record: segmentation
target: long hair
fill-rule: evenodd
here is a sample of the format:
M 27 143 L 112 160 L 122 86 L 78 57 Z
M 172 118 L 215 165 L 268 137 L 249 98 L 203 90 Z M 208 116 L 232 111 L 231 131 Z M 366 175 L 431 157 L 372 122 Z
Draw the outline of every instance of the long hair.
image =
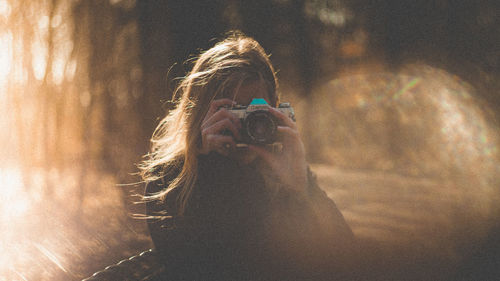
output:
M 236 32 L 203 53 L 199 56 L 190 72 L 182 80 L 174 93 L 172 100 L 176 105 L 160 122 L 155 130 L 151 139 L 151 151 L 139 166 L 143 180 L 147 182 L 153 181 L 163 177 L 173 178 L 162 191 L 157 194 L 150 196 L 146 199 L 164 199 L 167 193 L 176 188 L 181 188 L 177 200 L 178 204 L 178 214 L 182 215 L 189 199 L 197 178 L 197 158 L 201 144 L 201 124 L 209 108 L 210 103 L 215 99 L 232 97 L 232 93 L 244 83 L 257 81 L 265 83 L 272 107 L 278 103 L 277 89 L 278 85 L 275 71 L 266 53 L 259 43 L 253 39 Z

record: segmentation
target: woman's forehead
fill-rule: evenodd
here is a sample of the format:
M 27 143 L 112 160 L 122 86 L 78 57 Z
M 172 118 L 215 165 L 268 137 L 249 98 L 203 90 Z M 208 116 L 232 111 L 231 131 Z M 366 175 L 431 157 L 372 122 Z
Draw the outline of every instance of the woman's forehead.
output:
M 248 105 L 255 98 L 262 98 L 266 100 L 268 104 L 272 104 L 270 95 L 269 94 L 269 90 L 265 82 L 261 80 L 249 82 L 247 83 L 243 83 L 235 88 L 230 94 L 231 96 L 227 98 L 232 99 L 241 105 Z

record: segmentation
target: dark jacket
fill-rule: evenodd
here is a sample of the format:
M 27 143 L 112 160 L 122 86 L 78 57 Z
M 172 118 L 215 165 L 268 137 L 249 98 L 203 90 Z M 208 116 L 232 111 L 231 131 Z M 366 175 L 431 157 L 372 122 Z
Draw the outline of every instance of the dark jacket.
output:
M 198 178 L 183 216 L 177 214 L 177 197 L 180 191 L 175 189 L 168 193 L 164 201 L 155 201 L 147 203 L 147 215 L 166 216 L 162 219 L 150 219 L 148 224 L 154 245 L 166 267 L 165 280 L 270 280 L 319 279 L 333 272 L 343 262 L 340 257 L 345 256 L 350 250 L 353 239 L 353 234 L 336 206 L 318 186 L 313 175 L 309 172 L 307 194 L 305 195 L 284 187 L 276 189 L 266 187 L 263 177 L 253 165 L 241 165 L 236 162 L 218 154 L 213 153 L 206 156 L 199 156 Z M 179 171 L 169 171 L 170 175 L 146 185 L 146 195 L 152 194 L 165 188 L 170 180 L 176 176 Z

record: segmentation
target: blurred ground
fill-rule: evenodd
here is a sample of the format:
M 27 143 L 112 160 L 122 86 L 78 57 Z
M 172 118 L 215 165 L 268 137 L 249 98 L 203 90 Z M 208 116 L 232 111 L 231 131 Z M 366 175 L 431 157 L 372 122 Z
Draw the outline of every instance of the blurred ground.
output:
M 465 223 L 462 210 L 466 205 L 464 192 L 455 185 L 433 180 L 365 170 L 345 170 L 325 165 L 313 165 L 314 170 L 322 187 L 337 204 L 363 246 L 364 257 L 373 280 L 442 280 L 448 278 L 460 261 L 464 247 L 460 246 L 461 241 L 482 235 L 480 229 Z M 43 200 L 31 205 L 22 217 L 18 217 L 15 222 L 4 219 L 0 222 L 2 238 L 1 280 L 79 280 L 107 266 L 152 247 L 143 222 L 131 219 L 121 200 L 120 188 L 113 183 L 112 178 L 100 177 L 94 179 L 99 185 L 98 191 L 85 196 L 82 212 L 74 212 L 77 201 L 71 194 L 76 194 L 68 186 L 50 201 Z M 457 235 L 460 230 L 466 229 L 473 230 L 468 237 Z
M 43 194 L 42 189 L 37 188 L 36 180 L 33 188 L 26 191 L 16 190 L 19 186 L 14 184 L 10 187 L 14 197 L 4 192 L 1 196 L 4 209 L 17 210 L 9 214 L 3 213 L 0 217 L 0 281 L 23 280 L 80 280 L 103 268 L 151 247 L 150 240 L 143 223 L 130 218 L 130 211 L 126 210 L 122 200 L 122 193 L 112 177 L 101 175 L 97 176 L 88 173 L 87 180 L 94 189 L 85 193 L 81 202 L 78 196 L 82 191 L 77 188 L 76 180 L 72 176 L 58 177 L 53 194 Z M 10 177 L 11 182 L 20 182 L 20 177 Z M 8 172 L 15 175 L 15 171 Z M 5 181 L 5 176 L 0 179 Z M 3 177 L 6 173 L 0 173 Z
M 468 189 L 456 183 L 427 178 L 406 176 L 392 173 L 368 170 L 347 170 L 325 165 L 316 165 L 312 168 L 317 174 L 320 185 L 336 203 L 361 244 L 364 267 L 360 265 L 360 271 L 369 280 L 453 280 L 461 274 L 461 266 L 465 264 L 470 252 L 475 251 L 485 236 L 489 228 L 488 221 L 476 208 L 482 204 L 487 205 L 487 199 L 471 194 L 472 187 Z

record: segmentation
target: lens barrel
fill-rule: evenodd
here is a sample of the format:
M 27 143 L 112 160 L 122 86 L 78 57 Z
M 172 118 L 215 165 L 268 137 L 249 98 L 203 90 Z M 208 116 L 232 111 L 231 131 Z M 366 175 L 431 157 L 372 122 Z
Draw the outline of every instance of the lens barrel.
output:
M 270 144 L 274 143 L 276 139 L 277 129 L 277 123 L 275 118 L 270 112 L 263 110 L 259 110 L 251 112 L 247 115 L 243 122 L 245 130 L 246 136 L 248 137 L 249 143 L 260 144 Z

